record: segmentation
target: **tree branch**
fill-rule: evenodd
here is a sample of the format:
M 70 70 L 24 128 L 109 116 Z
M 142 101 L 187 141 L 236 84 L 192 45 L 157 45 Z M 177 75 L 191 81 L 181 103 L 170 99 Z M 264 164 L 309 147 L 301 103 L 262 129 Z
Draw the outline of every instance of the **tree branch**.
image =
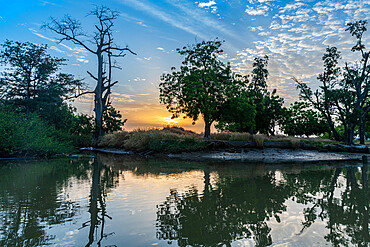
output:
M 88 71 L 87 72 L 91 77 L 97 81 L 98 81 L 98 77 L 97 79 L 93 74 Z

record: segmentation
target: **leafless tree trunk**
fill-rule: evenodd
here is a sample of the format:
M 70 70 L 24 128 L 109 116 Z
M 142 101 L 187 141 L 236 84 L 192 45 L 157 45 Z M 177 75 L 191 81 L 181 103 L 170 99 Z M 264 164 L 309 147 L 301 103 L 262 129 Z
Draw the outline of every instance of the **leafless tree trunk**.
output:
M 76 20 L 67 15 L 63 19 L 59 20 L 51 17 L 51 21 L 43 26 L 61 36 L 58 42 L 69 41 L 81 46 L 89 52 L 97 56 L 97 77 L 87 70 L 87 72 L 96 82 L 96 86 L 94 90 L 81 93 L 75 96 L 76 97 L 90 93 L 94 93 L 94 105 L 96 129 L 96 139 L 103 135 L 103 111 L 111 105 L 110 97 L 111 89 L 118 81 L 112 81 L 112 76 L 111 72 L 113 68 L 122 69 L 116 65 L 112 58 L 117 57 L 124 57 L 127 52 L 137 55 L 127 47 L 121 48 L 114 43 L 112 33 L 113 35 L 113 30 L 114 20 L 118 18 L 119 12 L 115 11 L 103 6 L 99 6 L 88 14 L 94 16 L 99 20 L 95 26 L 96 30 L 93 35 L 88 36 L 82 32 L 81 24 Z M 89 47 L 88 43 L 94 43 L 94 48 Z

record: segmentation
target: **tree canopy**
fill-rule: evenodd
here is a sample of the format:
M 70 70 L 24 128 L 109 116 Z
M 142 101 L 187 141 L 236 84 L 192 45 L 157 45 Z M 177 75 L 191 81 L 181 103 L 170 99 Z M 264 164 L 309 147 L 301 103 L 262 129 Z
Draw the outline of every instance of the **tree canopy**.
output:
M 7 40 L 2 46 L 3 48 L 0 52 L 1 63 L 5 66 L 5 70 L 1 74 L 1 84 L 3 99 L 8 100 L 20 108 L 19 110 L 28 113 L 48 109 L 55 104 L 61 104 L 63 100 L 72 95 L 75 91 L 83 86 L 83 80 L 75 79 L 73 75 L 64 73 L 57 73 L 65 59 L 53 57 L 47 53 L 47 45 L 40 45 L 28 42 L 15 42 Z
M 179 117 L 182 113 L 194 121 L 198 120 L 201 115 L 205 123 L 205 128 L 204 137 L 209 139 L 210 133 L 210 127 L 213 122 L 219 120 L 221 113 L 221 109 L 228 98 L 228 91 L 232 89 L 232 80 L 230 66 L 225 64 L 219 59 L 219 55 L 223 53 L 221 46 L 223 41 L 217 40 L 213 41 L 205 41 L 192 45 L 186 46 L 181 49 L 177 49 L 178 53 L 185 57 L 179 70 L 173 67 L 171 73 L 161 75 L 160 92 L 160 102 L 166 105 L 167 109 L 173 114 L 173 118 Z

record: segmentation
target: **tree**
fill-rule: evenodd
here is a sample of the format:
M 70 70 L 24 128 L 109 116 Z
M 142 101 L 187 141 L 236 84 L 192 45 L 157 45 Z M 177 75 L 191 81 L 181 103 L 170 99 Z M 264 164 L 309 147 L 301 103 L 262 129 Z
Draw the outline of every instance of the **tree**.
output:
M 368 112 L 370 111 L 370 104 L 368 99 L 369 95 L 370 83 L 369 77 L 370 71 L 370 65 L 368 65 L 369 55 L 370 57 L 370 51 L 364 51 L 366 50 L 365 46 L 362 41 L 363 34 L 366 30 L 367 21 L 359 20 L 361 21 L 351 22 L 347 24 L 348 28 L 345 30 L 350 32 L 351 35 L 356 37 L 357 41 L 356 45 L 352 47 L 352 51 L 361 53 L 361 61 L 353 66 L 349 66 L 347 62 L 345 65 L 345 71 L 344 75 L 345 83 L 353 87 L 356 95 L 353 124 L 351 131 L 349 138 L 353 137 L 354 128 L 356 127 L 357 123 L 355 118 L 359 118 L 360 138 L 360 143 L 364 145 L 365 137 L 365 124 Z
M 256 108 L 253 103 L 253 99 L 247 87 L 248 83 L 249 83 L 248 76 L 234 75 L 232 89 L 227 92 L 228 96 L 228 100 L 227 100 L 222 108 L 220 120 L 218 122 L 215 126 L 218 130 L 224 131 L 239 132 L 247 132 L 255 126 Z
M 126 52 L 137 55 L 127 47 L 122 48 L 114 43 L 113 34 L 114 19 L 115 20 L 119 17 L 119 11 L 114 11 L 104 6 L 99 6 L 89 13 L 89 16 L 95 16 L 98 21 L 95 27 L 95 32 L 91 35 L 86 35 L 83 31 L 80 22 L 68 16 L 58 20 L 52 17 L 50 22 L 44 25 L 44 28 L 51 30 L 61 36 L 58 42 L 69 41 L 80 46 L 97 57 L 97 76 L 88 71 L 87 72 L 96 82 L 96 86 L 93 92 L 87 91 L 79 94 L 78 96 L 85 94 L 92 93 L 94 94 L 94 106 L 96 129 L 96 138 L 98 138 L 104 134 L 103 119 L 103 113 L 111 104 L 110 96 L 111 92 L 111 88 L 119 81 L 113 81 L 112 74 L 112 70 L 115 68 L 121 69 L 120 68 L 113 59 L 126 56 Z M 93 43 L 93 48 L 88 44 Z
M 56 74 L 65 59 L 53 57 L 47 54 L 47 46 L 35 44 L 28 42 L 23 43 L 19 42 L 7 41 L 2 45 L 3 49 L 0 53 L 1 63 L 6 66 L 4 72 L 1 73 L 1 83 L 0 87 L 3 95 L 3 99 L 9 101 L 16 106 L 21 107 L 21 111 L 25 111 L 28 117 L 30 112 L 40 111 L 41 108 L 46 108 L 63 102 L 64 99 L 72 94 L 76 89 L 83 86 L 82 80 L 74 79 L 73 75 L 62 73 Z
M 370 136 L 370 115 L 368 112 L 368 114 L 365 125 L 365 129 L 366 137 L 369 138 L 370 138 L 369 134 Z
M 183 64 L 177 72 L 174 66 L 172 72 L 161 76 L 160 91 L 160 102 L 166 105 L 167 109 L 173 114 L 173 118 L 179 117 L 182 114 L 190 118 L 195 122 L 201 115 L 205 123 L 205 130 L 204 137 L 209 139 L 211 124 L 219 119 L 221 115 L 221 109 L 227 100 L 227 93 L 231 88 L 232 83 L 230 66 L 225 64 L 217 58 L 224 51 L 220 48 L 223 42 L 218 40 L 214 41 L 205 41 L 189 46 L 177 50 L 179 54 L 185 56 Z
M 297 88 L 300 89 L 300 97 L 308 102 L 325 117 L 331 130 L 338 141 L 342 139 L 335 128 L 335 119 L 339 120 L 344 129 L 343 139 L 346 144 L 353 144 L 355 129 L 360 126 L 360 142 L 364 143 L 366 116 L 370 109 L 369 100 L 368 101 L 370 83 L 369 80 L 370 68 L 368 61 L 370 53 L 365 51 L 365 46 L 362 42 L 362 38 L 363 34 L 366 30 L 367 21 L 358 21 L 347 24 L 348 28 L 346 30 L 350 32 L 352 36 L 356 36 L 357 40 L 356 45 L 352 47 L 352 52 L 361 51 L 361 60 L 351 67 L 346 61 L 341 77 L 341 70 L 338 66 L 338 62 L 340 55 L 336 47 L 328 47 L 323 57 L 324 65 L 324 72 L 318 76 L 318 80 L 322 82 L 320 88 L 313 93 L 311 89 L 305 84 L 295 79 L 297 83 Z
M 326 122 L 320 116 L 317 112 L 310 108 L 308 103 L 304 102 L 294 102 L 294 104 L 291 104 L 290 108 L 286 109 L 286 113 L 285 113 L 281 124 L 281 128 L 285 134 L 293 136 L 300 136 L 305 135 L 308 137 L 311 135 L 319 135 L 330 131 Z
M 122 116 L 120 113 L 120 111 L 117 111 L 114 107 L 110 106 L 109 108 L 105 109 L 105 111 L 103 113 L 103 128 L 105 133 L 111 133 L 116 131 L 120 131 L 124 125 L 126 123 L 127 119 L 122 120 Z
M 334 110 L 333 106 L 335 100 L 333 99 L 334 95 L 330 92 L 336 87 L 337 79 L 340 74 L 340 68 L 337 66 L 340 55 L 336 47 L 328 47 L 325 54 L 323 55 L 322 59 L 324 62 L 324 72 L 320 74 L 317 78 L 322 84 L 318 90 L 316 90 L 314 94 L 311 89 L 305 84 L 300 82 L 294 78 L 297 83 L 297 87 L 300 91 L 300 98 L 306 101 L 310 102 L 310 104 L 324 116 L 334 136 L 335 140 L 340 141 L 341 138 L 335 127 L 335 122 L 333 118 Z
M 248 87 L 250 94 L 253 99 L 253 103 L 256 109 L 255 123 L 255 127 L 250 129 L 250 133 L 258 132 L 270 135 L 274 135 L 275 131 L 275 127 L 281 115 L 282 111 L 282 106 L 284 102 L 284 99 L 279 97 L 276 93 L 276 88 L 271 92 L 268 91 L 267 81 L 269 72 L 267 68 L 268 62 L 268 57 L 267 55 L 262 58 L 257 57 L 254 59 L 253 68 L 251 75 L 251 80 Z
M 279 97 L 277 94 L 276 88 L 271 92 L 267 92 L 263 98 L 262 107 L 262 111 L 257 111 L 256 118 L 256 130 L 264 134 L 271 135 L 275 135 L 275 128 L 277 124 L 281 121 L 281 117 L 283 113 L 283 107 L 284 99 Z

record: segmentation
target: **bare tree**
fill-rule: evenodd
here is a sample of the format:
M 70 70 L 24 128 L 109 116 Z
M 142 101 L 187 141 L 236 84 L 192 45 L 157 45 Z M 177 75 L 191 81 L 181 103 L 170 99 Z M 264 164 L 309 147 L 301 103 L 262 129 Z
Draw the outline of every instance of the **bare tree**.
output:
M 61 36 L 58 41 L 60 43 L 64 41 L 70 41 L 75 44 L 81 46 L 89 52 L 97 56 L 97 75 L 87 71 L 90 77 L 96 81 L 96 88 L 92 91 L 86 91 L 74 96 L 77 97 L 85 94 L 94 93 L 94 105 L 96 128 L 96 137 L 97 139 L 104 134 L 102 121 L 104 110 L 111 105 L 110 95 L 111 93 L 111 88 L 119 81 L 112 81 L 112 68 L 121 69 L 116 63 L 115 58 L 124 57 L 127 52 L 137 55 L 127 47 L 122 48 L 114 43 L 113 32 L 114 21 L 119 15 L 119 11 L 114 11 L 104 6 L 98 6 L 88 14 L 91 16 L 95 16 L 98 20 L 97 24 L 95 24 L 95 31 L 92 35 L 88 35 L 83 32 L 80 22 L 67 15 L 63 18 L 59 20 L 50 16 L 50 22 L 44 25 L 43 27 L 52 31 Z

